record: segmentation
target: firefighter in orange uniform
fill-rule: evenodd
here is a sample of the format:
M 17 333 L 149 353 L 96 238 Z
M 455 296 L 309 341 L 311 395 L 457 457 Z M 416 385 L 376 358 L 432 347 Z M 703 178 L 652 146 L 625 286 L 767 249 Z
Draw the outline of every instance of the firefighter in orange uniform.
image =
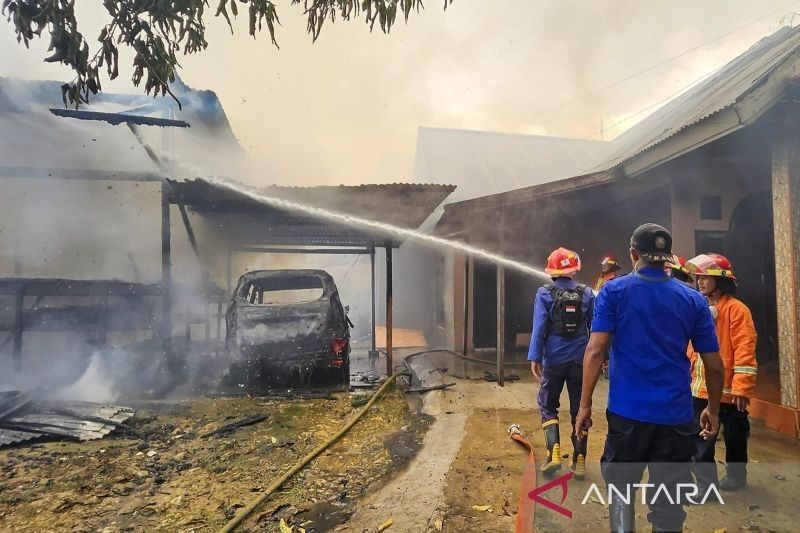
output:
M 615 279 L 620 268 L 619 263 L 614 255 L 605 255 L 600 263 L 601 267 L 601 274 L 595 284 L 594 290 L 595 294 L 598 294 L 602 287 L 609 281 Z M 606 358 L 602 367 L 602 372 L 604 379 L 609 380 L 609 354 L 606 354 Z
M 756 348 L 757 335 L 749 308 L 734 296 L 738 283 L 728 259 L 719 254 L 709 253 L 697 256 L 687 262 L 688 269 L 696 276 L 699 290 L 707 299 L 715 325 L 724 367 L 724 384 L 719 416 L 725 442 L 727 471 L 725 476 L 718 482 L 715 458 L 715 439 L 704 440 L 698 439 L 698 450 L 694 460 L 694 472 L 701 490 L 713 484 L 726 491 L 738 490 L 747 485 L 747 441 L 750 429 L 747 409 L 755 388 L 757 371 Z M 702 361 L 690 348 L 691 370 L 691 385 L 696 419 L 707 404 L 707 394 Z
M 601 275 L 597 280 L 594 287 L 595 293 L 599 293 L 600 290 L 605 283 L 617 277 L 617 272 L 620 268 L 617 260 L 614 256 L 608 255 L 604 257 L 600 263 L 601 267 Z
M 668 269 L 668 273 L 672 277 L 691 287 L 695 288 L 695 283 L 687 266 L 687 260 L 684 258 L 677 255 L 674 255 L 672 260 L 665 264 Z

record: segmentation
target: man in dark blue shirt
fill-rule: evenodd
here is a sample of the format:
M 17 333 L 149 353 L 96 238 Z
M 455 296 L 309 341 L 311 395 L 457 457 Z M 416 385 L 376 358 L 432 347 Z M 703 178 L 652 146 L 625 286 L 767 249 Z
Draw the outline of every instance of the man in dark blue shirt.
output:
M 696 434 L 709 439 L 718 432 L 718 415 L 722 386 L 723 368 L 713 322 L 706 303 L 699 293 L 667 275 L 663 267 L 671 258 L 672 237 L 666 229 L 655 224 L 645 224 L 636 229 L 631 238 L 630 251 L 634 272 L 605 284 L 597 298 L 591 335 L 585 356 L 581 405 L 576 424 L 581 431 L 591 427 L 591 400 L 607 348 L 611 346 L 609 395 L 607 412 L 608 432 L 600 467 L 611 494 L 633 492 L 634 498 L 612 497 L 608 505 L 612 531 L 635 531 L 635 491 L 647 466 L 651 485 L 648 520 L 652 523 L 654 531 L 682 531 L 686 515 L 683 509 L 687 497 L 675 498 L 682 484 L 691 484 L 691 459 L 696 451 Z M 690 341 L 703 360 L 709 392 L 709 403 L 701 418 L 701 429 L 694 426 L 687 345 Z M 663 485 L 669 496 L 657 490 Z
M 533 329 L 528 355 L 534 376 L 541 380 L 538 401 L 548 454 L 547 460 L 541 467 L 541 471 L 547 474 L 556 473 L 561 467 L 561 450 L 558 419 L 559 398 L 566 382 L 569 396 L 571 421 L 573 430 L 580 399 L 583 372 L 582 360 L 589 337 L 588 325 L 591 319 L 594 299 L 594 293 L 585 286 L 577 284 L 572 278 L 580 269 L 581 265 L 578 254 L 560 247 L 551 253 L 545 271 L 553 278 L 553 283 L 539 288 L 536 295 L 533 313 Z M 581 479 L 585 476 L 586 439 L 579 441 L 573 434 L 572 470 L 576 478 Z

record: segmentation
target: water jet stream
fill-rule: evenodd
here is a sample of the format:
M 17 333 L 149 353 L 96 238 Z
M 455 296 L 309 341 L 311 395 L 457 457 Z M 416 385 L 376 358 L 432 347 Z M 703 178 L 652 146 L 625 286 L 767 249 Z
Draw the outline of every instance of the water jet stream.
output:
M 524 273 L 540 277 L 549 280 L 550 276 L 543 271 L 521 262 L 513 260 L 498 254 L 460 242 L 455 241 L 386 223 L 336 212 L 287 200 L 272 197 L 261 194 L 235 183 L 223 179 L 206 177 L 208 182 L 246 196 L 258 202 L 272 206 L 283 210 L 306 214 L 315 218 L 329 220 L 348 226 L 371 230 L 416 241 L 420 243 L 434 247 L 444 247 L 452 249 L 514 269 Z

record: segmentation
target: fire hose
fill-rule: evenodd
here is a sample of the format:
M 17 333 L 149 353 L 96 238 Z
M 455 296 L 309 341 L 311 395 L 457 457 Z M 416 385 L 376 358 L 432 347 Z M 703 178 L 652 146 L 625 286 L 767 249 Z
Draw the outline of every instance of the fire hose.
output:
M 407 361 L 417 356 L 433 353 L 448 353 L 466 361 L 482 364 L 492 365 L 496 365 L 496 361 L 488 360 L 467 356 L 452 350 L 448 349 L 435 348 L 433 349 L 417 352 L 408 355 L 403 358 Z M 521 362 L 517 361 L 515 362 L 505 362 L 505 366 L 530 366 L 530 361 L 525 361 Z
M 249 516 L 278 489 L 313 460 L 350 430 L 372 406 L 389 386 L 400 375 L 407 375 L 401 373 L 390 376 L 372 396 L 365 406 L 343 427 L 329 439 L 310 452 L 272 484 L 257 498 L 243 509 L 221 529 L 222 533 L 232 532 Z
M 528 457 L 523 475 L 516 518 L 515 529 L 515 533 L 531 533 L 535 532 L 534 521 L 535 502 L 527 496 L 536 486 L 536 470 L 534 453 L 531 445 L 525 438 L 517 424 L 512 424 L 508 429 L 509 436 L 528 450 Z

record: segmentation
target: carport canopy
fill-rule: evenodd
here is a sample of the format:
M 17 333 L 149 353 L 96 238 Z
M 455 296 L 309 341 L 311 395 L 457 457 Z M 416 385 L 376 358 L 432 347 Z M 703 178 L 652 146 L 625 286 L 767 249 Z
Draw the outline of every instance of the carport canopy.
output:
M 397 233 L 384 229 L 386 225 L 413 230 L 418 228 L 456 187 L 448 185 L 395 183 L 379 185 L 296 187 L 271 186 L 262 188 L 254 188 L 223 180 L 197 178 L 188 180 L 164 180 L 162 206 L 162 259 L 165 299 L 169 300 L 170 236 L 169 204 L 178 206 L 191 243 L 197 250 L 194 234 L 187 212 L 191 211 L 204 218 L 226 235 L 228 269 L 227 278 L 231 284 L 231 256 L 237 252 L 325 254 L 369 254 L 371 259 L 372 315 L 372 352 L 376 350 L 375 328 L 376 320 L 375 248 L 384 247 L 386 254 L 386 318 L 387 374 L 392 374 L 392 249 L 400 246 L 404 240 Z M 345 224 L 340 216 L 333 220 L 326 218 L 322 211 L 355 217 L 359 219 L 380 222 L 384 227 Z M 321 210 L 316 213 L 310 210 L 297 211 L 289 208 L 293 204 Z M 284 200 L 286 207 L 259 200 L 259 198 Z

